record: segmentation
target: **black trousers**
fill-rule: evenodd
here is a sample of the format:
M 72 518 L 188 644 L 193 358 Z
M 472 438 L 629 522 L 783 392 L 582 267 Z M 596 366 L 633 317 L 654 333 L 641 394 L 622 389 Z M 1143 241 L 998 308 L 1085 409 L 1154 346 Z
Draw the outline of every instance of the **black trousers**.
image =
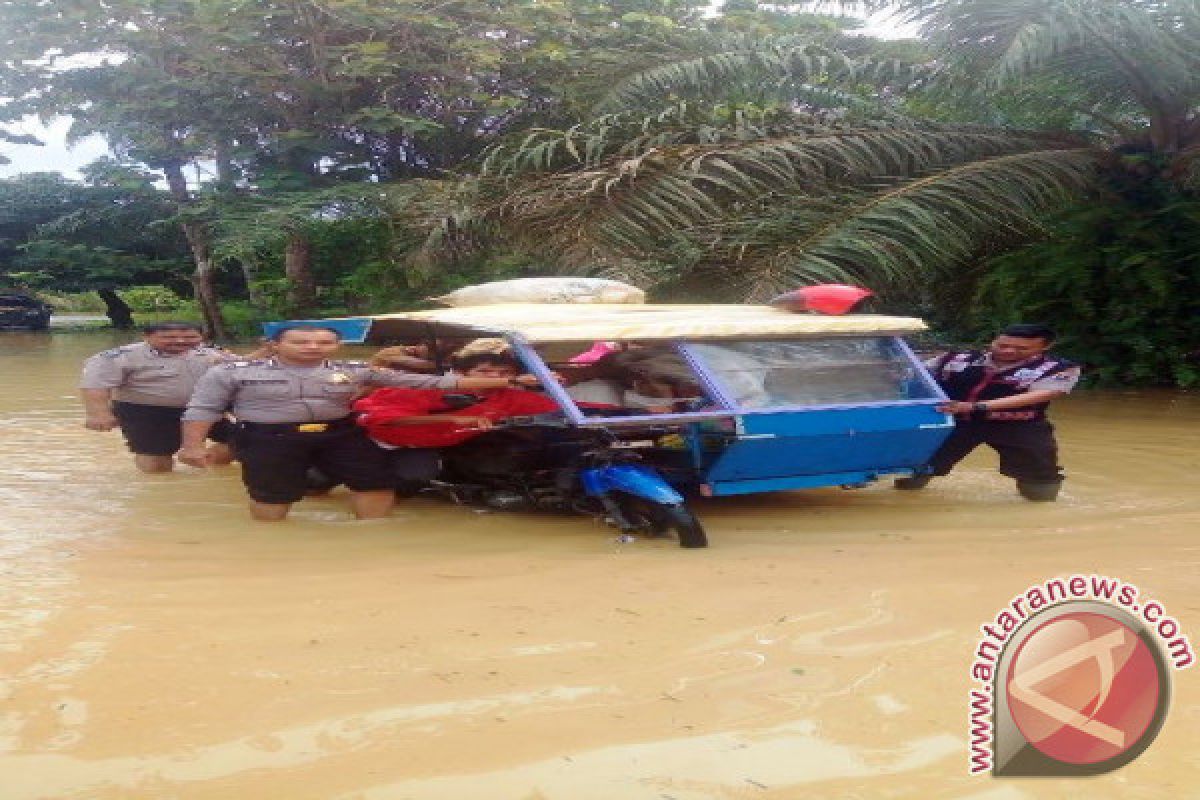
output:
M 298 432 L 257 430 L 250 426 L 241 426 L 236 437 L 236 451 L 242 466 L 242 480 L 253 500 L 270 504 L 288 504 L 301 500 L 309 487 L 307 475 L 309 467 L 316 467 L 337 483 L 343 483 L 352 490 L 363 491 L 390 489 L 394 484 L 388 453 L 369 440 L 361 429 L 353 425 L 333 427 L 325 432 Z
M 155 406 L 114 401 L 111 406 L 130 451 L 139 455 L 169 456 L 178 451 L 181 445 L 181 418 L 185 408 Z M 233 433 L 232 425 L 227 420 L 221 419 L 214 424 L 208 436 L 209 441 L 229 444 Z
M 930 460 L 935 475 L 946 475 L 960 461 L 981 444 L 987 444 L 999 454 L 1001 473 L 1020 482 L 1039 483 L 1061 482 L 1064 477 L 1057 460 L 1057 446 L 1052 425 L 1044 420 L 1029 421 L 960 421 L 952 434 Z

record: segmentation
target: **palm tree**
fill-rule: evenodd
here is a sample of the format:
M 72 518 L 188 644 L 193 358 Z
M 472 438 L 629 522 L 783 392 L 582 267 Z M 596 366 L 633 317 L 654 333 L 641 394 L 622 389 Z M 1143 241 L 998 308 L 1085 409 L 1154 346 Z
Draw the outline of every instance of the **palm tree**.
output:
M 900 288 L 1027 239 L 1041 231 L 1043 220 L 1078 198 L 1098 191 L 1136 155 L 1136 178 L 1167 180 L 1187 189 L 1197 178 L 1196 157 L 1200 152 L 1200 53 L 1192 46 L 1200 30 L 1200 4 L 1193 0 L 896 0 L 894 11 L 920 23 L 933 56 L 915 64 L 873 62 L 791 40 L 704 42 L 701 53 L 626 75 L 597 105 L 594 116 L 569 129 L 535 131 L 490 153 L 477 187 L 477 215 L 571 269 L 604 268 L 643 282 L 672 277 L 756 299 L 813 279 L 854 280 Z M 982 98 L 1049 97 L 1073 122 L 1069 130 L 1035 130 L 930 121 L 913 113 L 908 97 L 938 97 L 949 86 L 963 104 Z

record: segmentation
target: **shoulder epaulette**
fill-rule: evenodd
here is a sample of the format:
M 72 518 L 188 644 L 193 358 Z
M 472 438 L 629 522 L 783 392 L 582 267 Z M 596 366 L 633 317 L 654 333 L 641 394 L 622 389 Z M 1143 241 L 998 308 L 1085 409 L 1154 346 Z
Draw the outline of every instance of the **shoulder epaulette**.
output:
M 264 360 L 243 360 L 237 361 L 227 362 L 221 365 L 225 369 L 231 369 L 243 367 L 266 365 L 268 362 Z
M 109 358 L 114 358 L 124 354 L 136 345 L 123 345 L 109 350 L 103 351 L 97 355 Z
M 340 367 L 346 367 L 365 368 L 370 366 L 368 362 L 355 360 L 336 360 L 329 363 L 333 366 Z

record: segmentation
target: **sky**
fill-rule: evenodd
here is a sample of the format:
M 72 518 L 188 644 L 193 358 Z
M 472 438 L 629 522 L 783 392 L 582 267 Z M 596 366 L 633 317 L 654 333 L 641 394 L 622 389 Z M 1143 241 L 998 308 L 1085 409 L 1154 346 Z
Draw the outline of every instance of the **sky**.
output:
M 108 148 L 101 137 L 90 137 L 70 146 L 66 140 L 71 121 L 64 118 L 57 119 L 50 126 L 42 125 L 35 117 L 25 118 L 22 124 L 5 126 L 10 132 L 32 134 L 44 142 L 45 146 L 27 145 L 14 145 L 0 141 L 0 152 L 11 160 L 10 164 L 0 164 L 0 178 L 31 172 L 59 172 L 69 177 L 78 178 L 81 167 L 108 153 Z M 914 30 L 897 24 L 885 15 L 875 15 L 869 19 L 862 33 L 888 39 L 916 35 Z

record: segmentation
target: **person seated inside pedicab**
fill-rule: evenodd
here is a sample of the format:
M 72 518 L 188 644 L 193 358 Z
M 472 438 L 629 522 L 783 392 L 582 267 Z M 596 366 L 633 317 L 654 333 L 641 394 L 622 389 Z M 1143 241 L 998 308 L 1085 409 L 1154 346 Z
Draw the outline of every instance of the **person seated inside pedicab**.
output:
M 393 451 L 397 477 L 400 482 L 422 482 L 437 477 L 440 449 L 464 443 L 492 427 L 497 422 L 512 417 L 557 412 L 559 406 L 544 394 L 519 387 L 514 381 L 521 371 L 519 362 L 510 354 L 482 351 L 454 356 L 454 371 L 468 377 L 502 377 L 514 379 L 513 387 L 469 392 L 450 392 L 438 390 L 382 388 L 356 402 L 353 409 L 359 414 L 357 422 L 379 446 Z
M 566 392 L 582 407 L 617 409 L 636 414 L 664 414 L 684 410 L 691 404 L 704 400 L 703 393 L 696 384 L 691 371 L 677 354 L 656 345 L 606 353 L 584 366 L 561 370 L 566 377 Z
M 459 349 L 465 344 L 462 339 L 438 338 L 435 342 L 423 341 L 412 341 L 385 347 L 376 352 L 369 361 L 371 366 L 381 367 L 419 373 L 431 374 L 441 371 Z

